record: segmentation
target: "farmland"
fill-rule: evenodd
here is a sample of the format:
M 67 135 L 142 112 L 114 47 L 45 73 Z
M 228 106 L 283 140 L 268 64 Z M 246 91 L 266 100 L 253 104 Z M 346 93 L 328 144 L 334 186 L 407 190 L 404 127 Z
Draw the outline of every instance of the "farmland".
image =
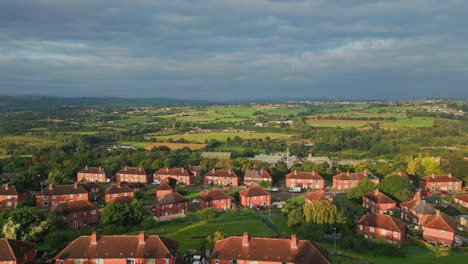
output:
M 264 139 L 268 137 L 271 139 L 285 139 L 291 136 L 287 134 L 271 133 L 244 132 L 214 132 L 210 133 L 206 133 L 186 134 L 179 134 L 160 136 L 156 136 L 156 139 L 164 141 L 170 139 L 174 140 L 179 139 L 183 139 L 190 142 L 197 142 L 202 143 L 212 139 L 220 141 L 226 141 L 228 137 L 232 139 L 235 137 L 239 137 L 243 139 Z M 151 134 L 147 134 L 146 137 L 151 137 Z

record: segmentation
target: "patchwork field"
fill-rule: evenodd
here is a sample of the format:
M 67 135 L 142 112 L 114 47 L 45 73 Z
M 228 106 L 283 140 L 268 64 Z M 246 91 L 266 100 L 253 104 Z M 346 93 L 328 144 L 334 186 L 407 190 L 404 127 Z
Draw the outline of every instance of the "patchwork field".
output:
M 36 147 L 43 146 L 54 143 L 55 142 L 47 139 L 46 139 L 33 136 L 6 136 L 4 137 L 0 137 L 0 142 L 2 143 L 6 143 L 23 144 Z

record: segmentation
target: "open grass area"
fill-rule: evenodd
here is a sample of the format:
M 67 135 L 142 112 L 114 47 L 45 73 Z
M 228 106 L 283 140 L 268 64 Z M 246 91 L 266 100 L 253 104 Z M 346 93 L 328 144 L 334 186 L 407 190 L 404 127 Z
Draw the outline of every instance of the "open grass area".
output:
M 127 118 L 129 119 L 125 119 L 115 120 L 115 124 L 126 125 L 131 125 L 144 124 L 148 122 L 148 119 L 146 118 Z
M 316 127 L 362 127 L 369 126 L 372 121 L 356 120 L 343 120 L 323 119 L 310 119 L 306 122 L 310 125 Z
M 178 134 L 162 136 L 155 137 L 159 140 L 165 140 L 181 138 L 191 142 L 197 142 L 202 143 L 207 140 L 214 139 L 223 142 L 229 137 L 232 139 L 237 136 L 244 139 L 265 139 L 266 137 L 270 137 L 270 139 L 278 139 L 290 137 L 291 135 L 287 134 L 273 133 L 249 132 L 214 132 L 212 133 L 185 134 Z
M 390 128 L 395 127 L 393 128 L 404 127 L 431 127 L 433 124 L 434 118 L 430 117 L 415 117 L 411 118 L 402 119 L 395 121 L 391 122 L 391 121 L 381 123 L 381 127 L 386 127 Z
M 119 143 L 119 145 L 132 146 L 136 148 L 143 148 L 149 144 L 151 142 L 139 142 L 125 141 L 121 141 L 117 143 Z
M 47 139 L 46 139 L 33 136 L 6 136 L 4 137 L 0 137 L 0 142 L 4 143 L 8 143 L 23 144 L 36 147 L 39 147 L 52 144 L 55 142 Z
M 170 143 L 154 142 L 156 143 L 151 143 L 149 144 L 144 147 L 146 150 L 150 150 L 155 147 L 165 146 L 173 150 L 176 149 L 180 149 L 186 147 L 192 149 L 192 150 L 201 149 L 207 146 L 206 145 L 206 144 L 185 143 Z
M 184 222 L 180 223 L 174 222 L 162 223 L 156 228 L 144 232 L 150 234 L 160 234 L 179 241 L 179 246 L 178 251 L 182 253 L 189 249 L 198 249 L 204 238 L 216 231 L 219 231 L 227 236 L 240 235 L 247 231 L 249 235 L 263 237 L 273 237 L 277 234 L 267 226 L 257 217 L 250 215 L 244 215 L 242 216 L 238 216 L 219 219 L 211 221 L 203 221 L 192 223 L 188 223 Z

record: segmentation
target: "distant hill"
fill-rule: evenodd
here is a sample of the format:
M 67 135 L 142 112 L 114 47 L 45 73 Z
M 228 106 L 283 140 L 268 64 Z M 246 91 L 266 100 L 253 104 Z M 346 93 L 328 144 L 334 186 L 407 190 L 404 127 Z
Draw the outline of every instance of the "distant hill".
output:
M 99 98 L 95 97 L 71 98 L 66 98 L 43 96 L 0 96 L 0 110 L 40 109 L 67 107 L 73 108 L 76 107 L 103 107 L 116 106 L 120 107 L 133 106 L 172 106 L 195 105 L 204 105 L 217 104 L 214 102 L 199 100 L 194 100 L 159 98 L 123 98 L 105 97 Z

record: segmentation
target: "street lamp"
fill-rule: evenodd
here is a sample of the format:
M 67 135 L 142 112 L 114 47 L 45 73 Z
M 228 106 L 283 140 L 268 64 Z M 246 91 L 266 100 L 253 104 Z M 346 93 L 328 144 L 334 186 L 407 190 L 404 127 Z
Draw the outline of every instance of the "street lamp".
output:
M 334 252 L 336 255 L 336 227 L 334 227 Z

